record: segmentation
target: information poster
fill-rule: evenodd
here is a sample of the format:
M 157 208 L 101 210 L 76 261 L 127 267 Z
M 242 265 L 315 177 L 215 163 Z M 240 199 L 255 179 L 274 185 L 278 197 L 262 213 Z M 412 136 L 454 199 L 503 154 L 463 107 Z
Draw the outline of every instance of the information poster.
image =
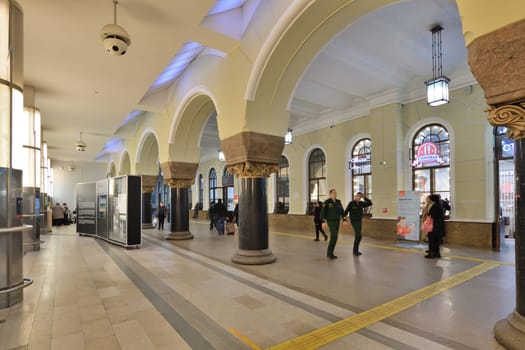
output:
M 420 219 L 419 215 L 420 209 L 420 193 L 417 191 L 399 191 L 398 202 L 398 217 L 396 231 L 397 239 L 418 241 L 420 234 Z
M 96 198 L 96 183 L 78 183 L 76 186 L 76 207 L 77 223 L 76 221 L 77 231 L 79 234 L 96 235 L 96 217 L 97 213 Z

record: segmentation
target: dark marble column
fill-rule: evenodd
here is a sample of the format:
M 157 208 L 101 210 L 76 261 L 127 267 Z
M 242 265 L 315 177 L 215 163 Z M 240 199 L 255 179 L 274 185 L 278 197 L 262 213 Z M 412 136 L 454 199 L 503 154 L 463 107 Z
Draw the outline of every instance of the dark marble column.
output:
M 521 138 L 515 141 L 515 160 L 516 194 L 516 217 L 515 222 L 516 232 L 515 241 L 516 263 L 516 312 L 521 316 L 525 316 L 525 138 Z
M 239 248 L 236 253 L 232 256 L 232 261 L 239 264 L 256 265 L 272 263 L 277 260 L 269 248 L 268 213 L 267 206 L 266 177 L 260 177 L 258 178 L 240 178 L 239 199 Z
M 156 175 L 142 175 L 142 228 L 148 229 L 154 227 L 152 221 L 152 193 L 156 187 L 157 177 Z
M 523 349 L 523 344 L 525 344 L 525 109 L 523 105 L 508 105 L 489 109 L 489 122 L 495 126 L 503 125 L 508 128 L 507 135 L 513 139 L 515 143 L 515 156 L 514 160 L 515 168 L 515 193 L 516 201 L 515 206 L 516 210 L 515 223 L 515 249 L 516 271 L 516 307 L 513 313 L 506 318 L 497 322 L 494 328 L 495 338 L 508 349 L 512 350 Z
M 153 227 L 152 220 L 152 193 L 150 192 L 146 192 L 148 193 L 143 192 L 142 195 L 142 227 L 145 228 L 151 228 Z
M 473 40 L 468 46 L 468 58 L 472 73 L 484 91 L 486 101 L 489 106 L 489 123 L 494 126 L 507 126 L 507 136 L 515 141 L 516 207 L 516 217 L 515 221 L 516 233 L 515 257 L 516 263 L 516 309 L 507 318 L 496 323 L 494 330 L 496 340 L 508 349 L 524 349 L 525 339 L 525 248 L 523 236 L 525 232 L 525 157 L 523 144 L 525 137 L 525 78 L 525 41 L 522 36 L 525 31 L 525 19 L 521 19 L 480 36 Z
M 169 240 L 180 240 L 191 239 L 194 237 L 191 233 L 189 229 L 188 187 L 191 183 L 188 186 L 188 181 L 180 180 L 170 180 L 169 184 L 171 188 L 170 217 L 170 221 L 171 225 L 170 232 L 165 238 Z
M 267 201 L 266 178 L 278 171 L 284 144 L 284 137 L 260 133 L 252 131 L 245 131 L 221 140 L 221 147 L 224 153 L 228 167 L 228 172 L 235 174 L 239 179 L 240 183 L 239 194 L 239 248 L 231 259 L 234 263 L 249 265 L 261 265 L 275 262 L 276 258 L 269 248 L 268 215 Z

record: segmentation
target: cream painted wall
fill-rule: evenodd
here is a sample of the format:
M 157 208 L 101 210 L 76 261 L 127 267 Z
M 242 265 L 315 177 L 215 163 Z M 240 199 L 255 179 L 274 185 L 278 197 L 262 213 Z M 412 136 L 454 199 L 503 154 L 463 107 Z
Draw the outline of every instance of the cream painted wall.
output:
M 450 103 L 436 108 L 427 106 L 425 101 L 419 101 L 405 105 L 403 109 L 403 126 L 407 128 L 405 135 L 405 144 L 407 148 L 418 129 L 424 124 L 437 122 L 443 124 L 449 131 L 451 155 L 451 199 L 453 208 L 452 215 L 453 220 L 480 221 L 493 221 L 494 213 L 486 207 L 486 202 L 493 199 L 490 194 L 492 190 L 492 179 L 487 177 L 487 167 L 491 167 L 492 154 L 487 154 L 486 148 L 493 145 L 493 140 L 487 138 L 486 130 L 488 126 L 485 109 L 486 105 L 481 88 L 476 85 L 451 92 Z M 410 175 L 410 169 L 407 165 L 408 173 Z M 406 183 L 407 189 L 411 185 Z
M 399 190 L 410 190 L 412 186 L 412 170 L 408 159 L 409 149 L 415 133 L 423 126 L 430 123 L 439 123 L 447 127 L 451 141 L 451 182 L 452 218 L 457 221 L 490 222 L 494 220 L 493 206 L 494 200 L 493 189 L 493 155 L 491 150 L 493 143 L 489 126 L 486 120 L 485 105 L 482 90 L 476 85 L 451 92 L 451 103 L 437 108 L 427 106 L 426 101 L 416 101 L 405 105 L 393 104 L 374 109 L 368 116 L 321 129 L 304 135 L 296 136 L 292 145 L 286 145 L 284 151 L 290 163 L 290 214 L 305 214 L 308 192 L 308 157 L 313 149 L 319 147 L 325 151 L 327 162 L 327 188 L 337 188 L 339 197 L 345 204 L 351 200 L 352 184 L 348 168 L 350 141 L 354 142 L 363 135 L 370 135 L 372 142 L 373 217 L 378 218 L 393 218 L 397 216 L 397 198 Z M 386 165 L 381 165 L 381 161 L 386 161 Z
M 95 182 L 106 178 L 107 164 L 94 162 L 82 162 L 76 163 L 76 168 L 74 172 L 69 172 L 68 168 L 71 163 L 69 162 L 53 161 L 52 164 L 54 179 L 54 196 L 53 200 L 62 203 L 66 202 L 71 210 L 75 209 L 76 197 L 75 186 L 77 183 L 88 182 Z

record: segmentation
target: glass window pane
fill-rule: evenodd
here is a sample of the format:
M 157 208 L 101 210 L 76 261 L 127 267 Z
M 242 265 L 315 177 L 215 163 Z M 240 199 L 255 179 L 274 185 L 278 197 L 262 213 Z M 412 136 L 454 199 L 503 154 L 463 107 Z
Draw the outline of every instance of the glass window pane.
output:
M 447 192 L 450 190 L 449 179 L 449 168 L 436 168 L 435 171 L 434 175 L 435 179 L 435 189 L 433 189 L 437 192 Z

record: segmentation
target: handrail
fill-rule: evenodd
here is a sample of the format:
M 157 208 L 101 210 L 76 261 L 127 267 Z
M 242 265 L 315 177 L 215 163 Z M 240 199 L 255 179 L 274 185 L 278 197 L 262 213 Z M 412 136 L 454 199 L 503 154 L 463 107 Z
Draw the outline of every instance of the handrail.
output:
M 21 231 L 25 231 L 30 230 L 34 227 L 31 225 L 23 225 L 21 226 L 17 226 L 4 228 L 0 228 L 0 233 L 7 233 Z
M 45 241 L 40 240 L 38 241 L 32 242 L 28 242 L 23 244 L 24 246 L 37 245 L 45 243 Z
M 33 280 L 30 278 L 24 278 L 23 281 L 23 283 L 16 286 L 8 289 L 0 290 L 0 295 L 10 293 L 27 287 L 33 283 Z
M 17 215 L 18 218 L 22 218 L 35 217 L 43 216 L 45 215 L 41 213 L 39 214 L 27 214 Z

